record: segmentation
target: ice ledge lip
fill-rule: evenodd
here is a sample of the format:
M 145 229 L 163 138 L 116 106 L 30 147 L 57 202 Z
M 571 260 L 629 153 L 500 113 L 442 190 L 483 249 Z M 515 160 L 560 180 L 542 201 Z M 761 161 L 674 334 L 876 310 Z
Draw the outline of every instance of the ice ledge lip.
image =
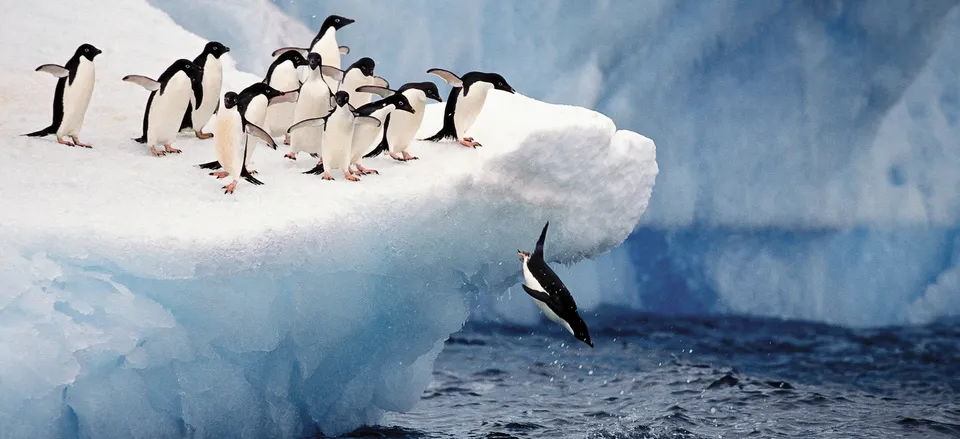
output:
M 215 190 L 222 184 L 189 166 L 210 156 L 211 144 L 182 138 L 184 155 L 160 159 L 144 157 L 137 148 L 101 148 L 79 157 L 75 154 L 21 156 L 0 166 L 0 175 L 8 175 L 2 193 L 13 194 L 17 187 L 30 187 L 31 197 L 18 196 L 25 205 L 0 214 L 0 239 L 9 239 L 20 247 L 115 265 L 136 275 L 163 278 L 187 278 L 198 275 L 250 269 L 285 270 L 289 265 L 322 267 L 326 271 L 352 270 L 380 272 L 386 251 L 404 255 L 410 269 L 428 268 L 449 257 L 449 251 L 464 252 L 481 261 L 511 260 L 518 245 L 530 245 L 545 220 L 553 223 L 548 257 L 568 261 L 594 256 L 623 241 L 634 228 L 647 205 L 658 170 L 654 142 L 638 134 L 617 129 L 608 117 L 580 107 L 547 104 L 522 96 L 491 91 L 486 108 L 470 133 L 485 144 L 475 151 L 452 143 L 417 142 L 412 149 L 422 160 L 403 164 L 380 158 L 366 163 L 382 172 L 359 183 L 321 181 L 296 172 L 307 163 L 290 163 L 273 151 L 259 150 L 258 166 L 267 185 L 260 187 L 245 186 L 235 198 Z M 432 133 L 440 125 L 441 104 L 429 106 L 419 137 Z M 75 177 L 37 183 L 52 173 L 51 168 L 77 168 Z M 335 249 L 350 249 L 351 257 L 337 257 Z M 132 161 L 137 173 L 113 171 L 129 168 Z M 18 138 L 19 144 L 37 141 Z M 6 150 L 32 146 L 20 144 Z M 156 184 L 169 188 L 158 192 Z

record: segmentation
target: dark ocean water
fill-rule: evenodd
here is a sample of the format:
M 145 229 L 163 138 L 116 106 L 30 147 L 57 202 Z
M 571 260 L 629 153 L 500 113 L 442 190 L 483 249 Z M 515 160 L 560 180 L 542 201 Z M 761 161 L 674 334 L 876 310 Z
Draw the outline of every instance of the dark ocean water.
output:
M 472 323 L 450 338 L 436 364 L 433 380 L 413 412 L 387 415 L 379 426 L 354 431 L 349 437 L 438 438 L 665 438 L 818 437 L 837 438 L 960 437 L 960 321 L 947 321 L 927 326 L 856 330 L 813 323 L 734 317 L 701 317 L 625 316 L 606 311 L 587 320 L 605 322 L 591 327 L 595 350 L 583 345 L 558 327 L 548 326 L 535 330 Z

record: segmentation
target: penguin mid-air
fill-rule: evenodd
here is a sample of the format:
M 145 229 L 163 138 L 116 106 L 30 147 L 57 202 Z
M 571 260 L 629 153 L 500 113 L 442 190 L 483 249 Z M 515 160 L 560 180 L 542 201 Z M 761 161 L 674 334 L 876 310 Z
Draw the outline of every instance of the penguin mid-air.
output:
M 419 128 L 424 116 L 427 99 L 432 99 L 438 102 L 442 102 L 436 85 L 431 82 L 406 83 L 396 91 L 405 96 L 415 112 L 396 112 L 389 114 L 383 122 L 383 135 L 380 142 L 374 150 L 364 156 L 364 158 L 375 157 L 387 151 L 393 159 L 404 162 L 419 159 L 406 151 Z
M 347 92 L 350 96 L 350 102 L 356 109 L 370 102 L 372 97 L 370 93 L 366 93 L 357 91 L 358 87 L 369 86 L 377 86 L 385 88 L 389 88 L 389 83 L 383 78 L 374 75 L 375 64 L 374 60 L 368 57 L 363 57 L 356 61 L 344 72 L 340 81 L 339 89 Z
M 250 123 L 244 117 L 241 110 L 241 98 L 236 92 L 227 92 L 223 100 L 223 109 L 218 112 L 215 128 L 216 155 L 219 163 L 223 164 L 225 171 L 223 176 L 217 178 L 233 177 L 233 181 L 222 187 L 225 194 L 234 193 L 239 179 L 241 176 L 253 184 L 262 184 L 247 172 L 246 163 L 249 142 L 245 137 L 254 136 L 262 140 L 274 149 L 278 148 L 272 137 L 257 125 Z
M 388 89 L 377 86 L 365 86 L 357 89 L 357 93 L 373 93 L 381 95 L 387 95 L 384 99 L 366 104 L 356 109 L 355 115 L 373 117 L 382 122 L 396 110 L 409 113 L 414 113 L 414 109 L 408 100 L 404 95 Z M 376 148 L 382 129 L 381 125 L 357 123 L 355 127 L 351 147 L 351 165 L 356 167 L 357 171 L 360 175 L 379 174 L 378 170 L 366 168 L 362 165 L 361 160 Z
M 297 51 L 289 51 L 281 54 L 275 59 L 269 68 L 265 77 L 262 82 L 280 91 L 290 91 L 297 90 L 301 87 L 297 67 L 309 65 L 307 59 Z M 269 106 L 263 126 L 272 136 L 285 136 L 284 143 L 289 145 L 290 139 L 286 133 L 294 121 L 295 102 L 288 102 Z
M 143 122 L 144 140 L 150 147 L 151 153 L 155 156 L 162 156 L 168 153 L 180 153 L 181 151 L 171 147 L 176 138 L 183 116 L 189 105 L 192 95 L 192 84 L 202 73 L 202 68 L 189 60 L 179 59 L 166 69 L 157 80 L 138 75 L 126 75 L 122 80 L 140 85 L 151 92 L 145 111 L 145 117 Z M 159 145 L 164 145 L 164 151 L 159 151 L 155 148 Z
M 346 26 L 355 22 L 355 20 L 336 15 L 330 15 L 325 19 L 318 32 L 307 48 L 291 47 L 279 48 L 271 55 L 275 57 L 285 52 L 292 51 L 296 51 L 305 57 L 311 52 L 319 54 L 326 64 L 339 70 L 341 67 L 341 56 L 349 54 L 350 50 L 348 46 L 339 46 L 337 42 L 336 31 Z M 331 89 L 336 90 L 336 80 L 326 79 Z
M 436 142 L 446 138 L 458 140 L 462 145 L 473 148 L 482 145 L 471 137 L 464 136 L 480 114 L 488 92 L 493 89 L 514 93 L 516 92 L 501 75 L 495 73 L 471 72 L 465 74 L 462 78 L 446 70 L 434 68 L 426 71 L 441 78 L 453 87 L 449 95 L 444 111 L 443 126 L 439 132 L 423 140 Z
M 269 106 L 296 101 L 298 91 L 284 92 L 277 90 L 259 81 L 247 87 L 238 94 L 238 109 L 245 122 L 258 127 L 263 125 Z M 258 172 L 252 168 L 254 153 L 260 140 L 254 135 L 250 134 L 245 137 L 245 159 L 244 163 L 246 172 L 252 175 Z M 219 160 L 199 165 L 201 169 L 220 169 L 222 165 Z M 210 174 L 223 179 L 228 171 L 214 172 Z M 257 182 L 254 184 L 263 184 Z
M 70 146 L 79 146 L 91 149 L 91 145 L 80 142 L 78 138 L 91 97 L 95 81 L 95 68 L 92 60 L 103 51 L 89 44 L 81 44 L 64 66 L 53 64 L 46 64 L 39 66 L 34 70 L 45 72 L 59 78 L 55 90 L 53 101 L 53 116 L 51 125 L 41 130 L 25 135 L 32 137 L 40 137 L 52 134 L 56 135 L 58 143 Z M 70 137 L 73 143 L 66 141 L 62 137 Z
M 193 130 L 197 138 L 204 139 L 211 138 L 212 134 L 202 132 L 203 127 L 207 124 L 219 105 L 219 100 L 222 84 L 222 65 L 220 57 L 231 50 L 219 42 L 208 42 L 201 54 L 194 59 L 194 63 L 202 67 L 202 73 L 193 83 L 194 96 L 191 100 L 190 106 L 185 113 L 179 131 Z
M 323 71 L 332 67 L 322 65 L 322 57 L 317 53 L 311 52 L 308 56 L 309 69 L 306 80 L 301 86 L 299 96 L 294 109 L 294 122 L 326 116 L 332 109 L 331 103 L 333 92 L 322 77 Z M 283 156 L 295 161 L 298 152 L 306 152 L 317 156 L 321 152 L 322 129 L 314 127 L 305 127 L 290 133 L 291 145 L 291 151 Z
M 519 257 L 522 263 L 524 282 L 522 288 L 549 319 L 561 325 L 579 340 L 594 348 L 586 325 L 578 313 L 576 304 L 571 294 L 556 274 L 546 263 L 544 259 L 544 243 L 549 225 L 548 221 L 543 228 L 533 254 L 518 250 Z
M 350 170 L 352 139 L 356 125 L 363 125 L 372 124 L 379 127 L 381 123 L 376 118 L 354 114 L 354 109 L 349 103 L 349 94 L 344 91 L 338 91 L 334 97 L 336 105 L 331 113 L 324 117 L 305 120 L 294 125 L 290 128 L 290 132 L 306 127 L 315 127 L 322 128 L 322 149 L 321 156 L 324 169 L 322 178 L 326 180 L 335 180 L 330 173 L 331 168 L 343 171 L 345 179 L 352 181 L 360 181 Z

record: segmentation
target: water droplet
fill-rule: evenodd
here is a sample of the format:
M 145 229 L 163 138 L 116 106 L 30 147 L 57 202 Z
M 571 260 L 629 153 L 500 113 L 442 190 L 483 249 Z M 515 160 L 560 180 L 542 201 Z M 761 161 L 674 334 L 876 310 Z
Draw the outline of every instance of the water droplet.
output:
M 711 414 L 716 413 L 716 408 L 712 407 L 710 410 L 710 412 Z
M 594 372 L 595 371 L 591 370 L 588 372 L 588 375 L 592 376 Z

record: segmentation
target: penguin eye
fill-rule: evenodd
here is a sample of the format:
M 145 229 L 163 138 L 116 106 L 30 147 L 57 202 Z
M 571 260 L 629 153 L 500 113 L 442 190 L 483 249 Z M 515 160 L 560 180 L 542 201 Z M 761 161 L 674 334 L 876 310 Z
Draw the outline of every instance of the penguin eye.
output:
M 89 48 L 85 48 L 84 50 L 85 54 L 87 52 L 89 52 Z
M 340 21 L 340 19 L 338 18 L 334 20 L 336 21 L 335 22 L 339 23 Z

